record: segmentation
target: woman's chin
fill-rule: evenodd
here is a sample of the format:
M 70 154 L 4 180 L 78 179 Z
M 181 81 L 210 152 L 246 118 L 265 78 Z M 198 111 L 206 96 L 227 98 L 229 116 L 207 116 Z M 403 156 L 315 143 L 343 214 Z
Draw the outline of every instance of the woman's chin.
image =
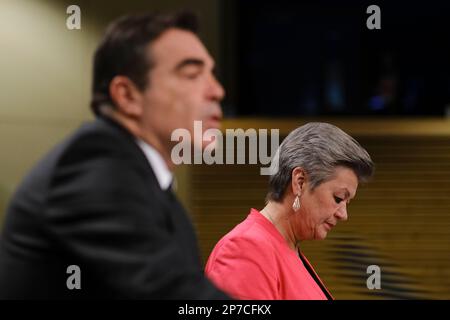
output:
M 322 232 L 324 231 L 317 233 L 316 232 L 315 240 L 325 240 L 327 236 L 327 232 Z
M 328 234 L 331 230 L 326 226 L 324 227 L 322 227 L 320 231 L 316 233 L 318 237 L 318 240 L 323 240 L 327 238 Z

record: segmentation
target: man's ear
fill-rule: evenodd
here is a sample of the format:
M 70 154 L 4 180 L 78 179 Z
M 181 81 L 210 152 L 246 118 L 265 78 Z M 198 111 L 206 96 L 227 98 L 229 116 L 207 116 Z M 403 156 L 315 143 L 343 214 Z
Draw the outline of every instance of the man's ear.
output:
M 115 76 L 111 81 L 109 86 L 109 90 L 111 98 L 117 109 L 120 113 L 126 116 L 134 118 L 138 118 L 142 115 L 143 111 L 143 106 L 142 102 L 143 98 L 143 94 L 129 78 L 125 76 Z
M 306 173 L 303 168 L 299 167 L 297 167 L 292 171 L 291 178 L 291 185 L 292 191 L 294 195 L 301 195 L 304 190 L 306 186 Z

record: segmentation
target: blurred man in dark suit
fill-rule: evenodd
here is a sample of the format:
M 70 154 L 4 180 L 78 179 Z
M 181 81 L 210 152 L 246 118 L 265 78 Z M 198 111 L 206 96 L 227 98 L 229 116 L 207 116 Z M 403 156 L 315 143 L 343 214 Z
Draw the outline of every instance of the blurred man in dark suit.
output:
M 92 107 L 97 116 L 96 120 L 83 126 L 50 152 L 26 177 L 13 197 L 9 206 L 0 243 L 0 298 L 122 298 L 177 299 L 218 299 L 227 298 L 204 277 L 194 230 L 189 217 L 171 190 L 173 163 L 171 159 L 171 150 L 176 142 L 171 141 L 171 133 L 178 128 L 185 128 L 192 132 L 194 120 L 202 121 L 204 130 L 219 127 L 222 114 L 219 104 L 225 92 L 213 75 L 214 62 L 196 34 L 196 17 L 187 13 L 165 15 L 136 15 L 120 18 L 109 27 L 95 54 Z M 69 286 L 73 270 L 78 270 L 78 286 Z

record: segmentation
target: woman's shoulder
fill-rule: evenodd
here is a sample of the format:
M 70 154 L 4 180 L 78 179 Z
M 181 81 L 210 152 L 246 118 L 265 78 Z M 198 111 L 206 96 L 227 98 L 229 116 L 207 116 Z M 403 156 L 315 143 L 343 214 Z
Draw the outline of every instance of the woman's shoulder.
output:
M 243 298 L 247 297 L 274 297 L 278 283 L 277 270 L 279 256 L 270 233 L 265 227 L 250 219 L 250 221 L 245 221 L 238 225 L 221 239 L 217 244 L 210 256 L 205 269 L 206 274 L 220 287 L 234 296 Z
M 232 253 L 233 255 L 240 254 L 246 255 L 250 252 L 259 252 L 270 256 L 276 252 L 275 242 L 276 242 L 271 233 L 267 231 L 265 227 L 260 224 L 256 221 L 246 219 L 224 236 L 217 244 L 214 251 L 228 254 Z

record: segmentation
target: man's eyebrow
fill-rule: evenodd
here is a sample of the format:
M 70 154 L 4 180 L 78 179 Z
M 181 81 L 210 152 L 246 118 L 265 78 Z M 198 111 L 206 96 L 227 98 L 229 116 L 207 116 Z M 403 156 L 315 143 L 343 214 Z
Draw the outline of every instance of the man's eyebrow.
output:
M 200 59 L 192 58 L 188 58 L 183 60 L 177 64 L 174 70 L 177 71 L 178 71 L 186 66 L 192 65 L 202 67 L 205 65 L 205 61 L 204 61 Z

